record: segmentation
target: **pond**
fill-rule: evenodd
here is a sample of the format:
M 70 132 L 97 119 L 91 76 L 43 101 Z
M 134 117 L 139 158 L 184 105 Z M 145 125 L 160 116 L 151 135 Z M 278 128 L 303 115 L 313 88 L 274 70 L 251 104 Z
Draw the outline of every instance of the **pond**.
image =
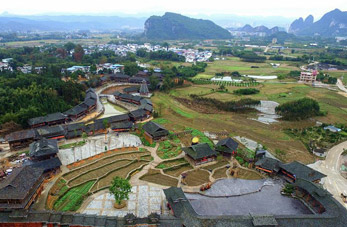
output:
M 98 117 L 97 119 L 99 119 L 112 116 L 120 115 L 128 112 L 127 110 L 117 105 L 116 105 L 104 100 L 102 100 L 102 102 L 104 106 L 105 110 L 103 114 Z

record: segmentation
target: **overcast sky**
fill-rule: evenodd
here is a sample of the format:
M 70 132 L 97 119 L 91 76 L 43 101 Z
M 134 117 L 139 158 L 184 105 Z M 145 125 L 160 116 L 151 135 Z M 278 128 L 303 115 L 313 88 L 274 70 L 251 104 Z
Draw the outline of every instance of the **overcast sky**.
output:
M 343 11 L 347 10 L 346 0 L 331 0 L 327 1 L 311 0 L 291 0 L 287 1 L 271 0 L 208 0 L 210 1 L 202 0 L 121 0 L 52 0 L 0 0 L 0 10 L 9 12 L 11 14 L 47 14 L 51 13 L 58 14 L 98 14 L 117 15 L 117 13 L 136 14 L 156 12 L 156 14 L 168 11 L 190 15 L 199 14 L 231 14 L 243 16 L 281 16 L 293 18 L 300 17 L 305 17 L 311 13 L 317 19 L 327 12 L 337 8 Z

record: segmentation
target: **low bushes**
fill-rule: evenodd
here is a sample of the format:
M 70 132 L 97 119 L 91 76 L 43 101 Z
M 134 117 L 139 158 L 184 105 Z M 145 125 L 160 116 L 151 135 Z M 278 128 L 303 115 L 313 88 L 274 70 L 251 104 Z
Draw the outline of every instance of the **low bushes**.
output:
M 237 95 L 247 95 L 258 94 L 260 91 L 258 89 L 252 88 L 244 88 L 246 89 L 242 89 L 234 90 L 233 93 Z

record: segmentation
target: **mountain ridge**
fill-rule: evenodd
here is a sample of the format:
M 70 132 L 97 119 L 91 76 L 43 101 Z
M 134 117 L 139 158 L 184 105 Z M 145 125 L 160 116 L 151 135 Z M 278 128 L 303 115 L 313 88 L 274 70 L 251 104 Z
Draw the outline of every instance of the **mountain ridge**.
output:
M 169 40 L 186 39 L 226 39 L 231 38 L 230 33 L 225 29 L 217 25 L 213 22 L 209 20 L 200 19 L 196 19 L 184 16 L 176 13 L 167 12 L 162 16 L 152 16 L 146 20 L 145 25 L 145 29 L 144 36 L 149 39 Z

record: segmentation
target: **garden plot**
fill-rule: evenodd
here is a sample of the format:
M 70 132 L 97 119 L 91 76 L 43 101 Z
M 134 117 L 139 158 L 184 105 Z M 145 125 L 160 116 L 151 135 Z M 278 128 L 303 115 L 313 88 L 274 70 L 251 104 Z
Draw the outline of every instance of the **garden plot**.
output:
M 91 179 L 97 179 L 105 175 L 111 171 L 117 168 L 119 168 L 127 165 L 132 161 L 130 160 L 119 160 L 108 164 L 102 167 L 95 169 L 84 174 L 80 175 L 76 178 L 70 181 L 68 184 L 71 187 L 78 185 Z
M 111 163 L 118 160 L 125 159 L 132 160 L 137 159 L 141 156 L 146 155 L 149 153 L 139 152 L 125 152 L 127 153 L 122 153 L 114 154 L 111 156 L 106 157 L 99 160 L 94 160 L 89 164 L 80 167 L 64 175 L 63 178 L 69 181 L 70 180 L 77 176 L 81 175 L 81 174 L 91 170 L 97 169 L 98 168 L 109 163 Z
M 165 159 L 173 158 L 178 156 L 182 151 L 180 143 L 180 140 L 176 138 L 177 139 L 163 141 L 159 143 L 159 147 L 157 151 L 157 154 L 160 158 Z
M 127 177 L 129 173 L 136 170 L 142 166 L 148 163 L 147 161 L 135 161 L 130 164 L 119 168 L 114 170 L 110 170 L 110 172 L 105 176 L 99 179 L 97 183 L 95 184 L 91 190 L 92 193 L 101 189 L 109 186 L 111 182 L 114 177 L 118 176 L 122 178 L 126 178 Z
M 172 168 L 166 169 L 163 170 L 165 174 L 167 174 L 174 177 L 179 177 L 183 172 L 193 169 L 193 167 L 188 163 L 189 164 L 185 164 L 178 166 L 176 166 Z
M 167 176 L 163 175 L 159 170 L 149 170 L 148 173 L 141 177 L 140 179 L 145 181 L 157 184 L 166 186 L 170 186 L 177 187 L 178 181 L 177 179 Z
M 179 158 L 181 159 L 176 159 L 162 162 L 155 168 L 164 169 L 174 166 L 183 164 L 187 164 L 188 162 L 183 158 Z
M 217 179 L 221 178 L 225 178 L 227 177 L 226 173 L 227 169 L 225 168 L 222 168 L 218 169 L 214 172 L 213 177 L 213 178 Z
M 202 169 L 209 170 L 213 170 L 215 169 L 226 165 L 230 163 L 226 160 L 221 160 L 217 162 L 217 163 L 203 167 Z
M 185 181 L 188 186 L 198 186 L 203 184 L 209 182 L 209 175 L 210 175 L 207 171 L 199 169 L 195 170 L 187 172 L 187 177 L 186 175 Z

